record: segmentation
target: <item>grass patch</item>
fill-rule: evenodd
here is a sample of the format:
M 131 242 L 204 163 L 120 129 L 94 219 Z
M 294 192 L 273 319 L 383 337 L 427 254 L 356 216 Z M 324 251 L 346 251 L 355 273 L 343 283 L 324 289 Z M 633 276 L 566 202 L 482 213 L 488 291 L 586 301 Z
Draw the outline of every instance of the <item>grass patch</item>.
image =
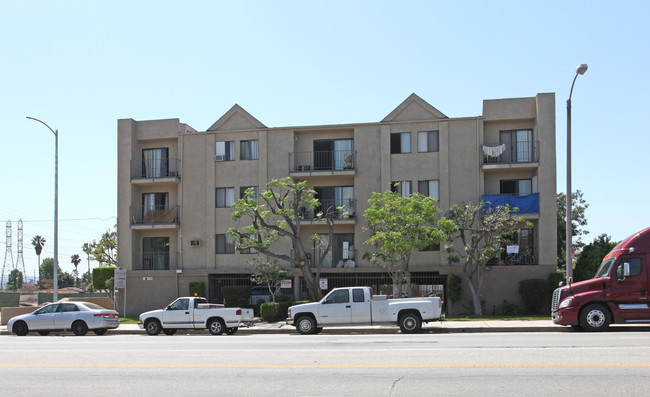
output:
M 551 316 L 537 315 L 531 315 L 527 316 L 468 316 L 449 316 L 445 318 L 445 321 L 522 321 L 545 320 L 551 320 Z
M 126 318 L 120 318 L 119 320 L 120 324 L 137 324 L 138 322 L 138 318 L 128 317 Z

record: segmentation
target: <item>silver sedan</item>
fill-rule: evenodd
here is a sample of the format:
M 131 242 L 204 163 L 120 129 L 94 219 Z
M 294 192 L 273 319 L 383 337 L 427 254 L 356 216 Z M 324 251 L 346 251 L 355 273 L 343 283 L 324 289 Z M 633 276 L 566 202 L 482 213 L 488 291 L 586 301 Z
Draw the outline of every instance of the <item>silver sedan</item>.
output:
M 46 335 L 53 331 L 66 331 L 71 330 L 76 336 L 83 336 L 90 330 L 99 335 L 105 334 L 108 329 L 113 329 L 119 327 L 119 316 L 117 312 L 89 302 L 56 302 L 42 307 L 31 313 L 13 317 L 8 321 L 7 329 L 19 336 L 27 335 L 30 331 L 35 331 L 42 335 Z

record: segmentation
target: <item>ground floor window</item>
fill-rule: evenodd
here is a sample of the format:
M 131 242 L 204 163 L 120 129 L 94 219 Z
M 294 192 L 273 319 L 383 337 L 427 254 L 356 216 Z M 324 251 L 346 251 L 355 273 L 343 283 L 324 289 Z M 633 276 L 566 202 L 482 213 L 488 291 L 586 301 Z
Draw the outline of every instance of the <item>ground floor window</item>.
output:
M 170 266 L 169 255 L 169 237 L 143 237 L 142 262 L 142 270 L 169 270 Z

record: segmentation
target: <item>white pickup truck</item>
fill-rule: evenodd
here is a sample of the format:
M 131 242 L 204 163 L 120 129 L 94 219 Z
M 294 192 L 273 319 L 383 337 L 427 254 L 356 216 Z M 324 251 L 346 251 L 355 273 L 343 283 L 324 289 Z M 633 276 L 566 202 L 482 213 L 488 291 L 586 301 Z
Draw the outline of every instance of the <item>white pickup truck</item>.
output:
M 165 308 L 142 313 L 139 317 L 138 326 L 146 331 L 147 335 L 158 335 L 161 331 L 167 335 L 173 335 L 179 329 L 208 329 L 211 334 L 220 335 L 224 332 L 229 335 L 235 334 L 241 325 L 252 326 L 254 319 L 253 309 L 231 308 L 226 308 L 222 305 L 208 303 L 205 298 L 197 297 L 182 297 L 177 299 Z
M 442 300 L 437 297 L 428 297 L 389 299 L 384 295 L 372 296 L 372 291 L 370 287 L 349 287 L 334 289 L 320 301 L 293 306 L 288 309 L 288 316 L 286 323 L 295 326 L 300 334 L 311 334 L 320 332 L 324 326 L 359 324 L 397 324 L 403 333 L 414 333 L 420 331 L 422 322 L 434 321 L 442 319 Z

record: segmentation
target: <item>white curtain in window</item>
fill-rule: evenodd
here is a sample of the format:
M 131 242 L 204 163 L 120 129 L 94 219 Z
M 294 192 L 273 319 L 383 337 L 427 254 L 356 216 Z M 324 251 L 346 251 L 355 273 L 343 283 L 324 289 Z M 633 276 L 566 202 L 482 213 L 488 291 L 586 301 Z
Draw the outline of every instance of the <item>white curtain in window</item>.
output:
M 411 151 L 411 134 L 409 133 L 401 133 L 400 135 L 400 139 L 401 153 L 410 153 Z
M 517 158 L 517 162 L 528 162 L 532 161 L 532 130 L 517 130 L 516 133 L 516 141 L 517 149 L 516 147 Z
M 346 139 L 342 140 L 334 140 L 335 162 L 335 170 L 341 170 L 346 168 L 352 168 L 353 164 L 348 164 L 352 162 L 345 161 L 352 159 L 353 151 L 353 139 Z
M 348 212 L 348 216 L 351 217 L 354 215 L 354 187 L 335 187 L 335 207 L 342 206 Z

